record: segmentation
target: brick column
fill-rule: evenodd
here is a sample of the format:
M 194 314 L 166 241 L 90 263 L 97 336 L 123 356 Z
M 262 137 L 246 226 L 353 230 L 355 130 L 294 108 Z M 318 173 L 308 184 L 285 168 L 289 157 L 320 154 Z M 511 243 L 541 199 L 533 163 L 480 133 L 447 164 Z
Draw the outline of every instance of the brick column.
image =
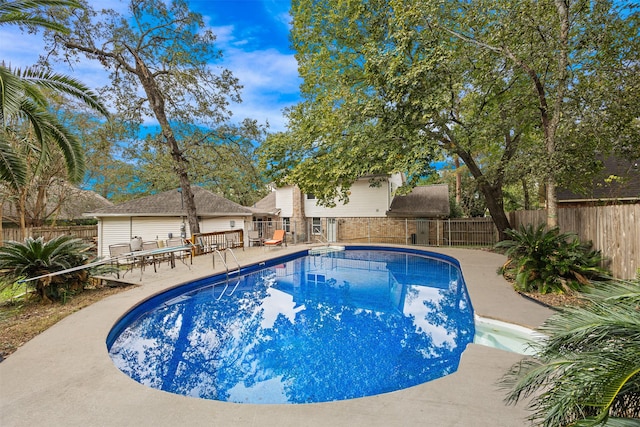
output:
M 306 240 L 306 233 L 307 229 L 304 205 L 304 195 L 301 191 L 298 186 L 293 186 L 292 202 L 293 206 L 293 210 L 291 222 L 292 231 L 296 232 L 295 240 L 293 241 L 301 242 Z

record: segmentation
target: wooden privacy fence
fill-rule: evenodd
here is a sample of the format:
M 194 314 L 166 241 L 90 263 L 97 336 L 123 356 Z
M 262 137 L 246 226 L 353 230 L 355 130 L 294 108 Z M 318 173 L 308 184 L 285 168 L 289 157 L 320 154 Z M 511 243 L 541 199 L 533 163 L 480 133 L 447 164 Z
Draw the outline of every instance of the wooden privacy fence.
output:
M 620 205 L 593 207 L 571 208 L 564 208 L 558 209 L 558 226 L 561 232 L 574 232 L 581 241 L 591 241 L 596 249 L 600 250 L 605 258 L 609 261 L 607 267 L 615 277 L 623 279 L 636 279 L 640 265 L 640 203 L 631 205 Z M 536 211 L 522 211 L 512 212 L 508 215 L 513 228 L 517 229 L 522 225 L 530 224 L 535 227 L 546 222 L 546 211 L 541 209 Z
M 50 227 L 35 227 L 27 228 L 27 236 L 36 238 L 38 237 L 42 237 L 47 240 L 63 235 L 71 235 L 81 239 L 88 243 L 94 243 L 98 235 L 98 230 L 97 225 L 91 225 L 87 226 L 72 226 Z M 23 240 L 20 233 L 20 229 L 16 228 L 3 228 L 3 236 L 2 237 L 3 241 L 21 241 Z

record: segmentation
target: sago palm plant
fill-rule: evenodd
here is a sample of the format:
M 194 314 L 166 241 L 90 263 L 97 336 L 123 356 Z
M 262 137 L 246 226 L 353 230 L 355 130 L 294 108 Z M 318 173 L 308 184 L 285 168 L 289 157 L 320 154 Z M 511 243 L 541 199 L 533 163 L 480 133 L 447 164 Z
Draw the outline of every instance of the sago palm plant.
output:
M 28 278 L 33 278 L 86 264 L 89 259 L 86 251 L 90 246 L 71 236 L 60 236 L 47 241 L 42 238 L 27 238 L 24 243 L 10 241 L 5 243 L 0 249 L 0 272 L 9 280 L 16 280 Z M 65 291 L 81 289 L 82 284 L 89 278 L 86 270 L 79 270 L 75 272 L 58 276 L 41 278 L 27 283 L 34 287 L 39 296 L 44 300 L 59 299 Z
M 640 282 L 598 283 L 585 294 L 586 304 L 580 307 L 566 309 L 550 318 L 540 330 L 549 337 L 545 342 L 534 345 L 538 352 L 534 358 L 527 359 L 513 366 L 503 379 L 503 383 L 509 390 L 506 402 L 515 403 L 525 398 L 531 398 L 529 405 L 533 412 L 531 418 L 537 424 L 550 427 L 567 426 L 640 426 Z
M 507 262 L 498 272 L 513 278 L 516 289 L 526 292 L 537 291 L 541 293 L 556 292 L 562 292 L 568 289 L 577 289 L 588 283 L 590 279 L 596 279 L 607 275 L 606 270 L 600 267 L 602 257 L 600 252 L 592 249 L 591 243 L 581 243 L 574 233 L 560 233 L 558 227 L 548 230 L 544 224 L 536 228 L 531 225 L 521 226 L 519 230 L 505 230 L 508 240 L 500 241 L 495 247 L 503 251 L 508 258 Z

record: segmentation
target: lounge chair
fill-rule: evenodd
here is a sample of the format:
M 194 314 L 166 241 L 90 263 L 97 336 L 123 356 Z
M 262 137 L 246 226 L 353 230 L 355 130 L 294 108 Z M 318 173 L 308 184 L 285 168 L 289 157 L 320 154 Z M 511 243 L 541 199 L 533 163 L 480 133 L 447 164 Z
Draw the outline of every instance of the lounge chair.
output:
M 266 246 L 281 246 L 284 240 L 285 236 L 285 231 L 283 230 L 275 230 L 274 234 L 272 238 L 273 239 L 266 240 L 262 243 Z

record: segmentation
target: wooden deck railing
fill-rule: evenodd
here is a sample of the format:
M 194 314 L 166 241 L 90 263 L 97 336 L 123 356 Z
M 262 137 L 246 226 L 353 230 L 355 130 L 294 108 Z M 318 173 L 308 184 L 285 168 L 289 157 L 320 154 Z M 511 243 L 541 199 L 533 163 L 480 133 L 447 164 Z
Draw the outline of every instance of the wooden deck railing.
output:
M 191 241 L 194 246 L 194 255 L 198 255 L 210 252 L 215 249 L 219 250 L 229 248 L 244 248 L 244 233 L 242 229 L 233 230 L 192 234 Z

